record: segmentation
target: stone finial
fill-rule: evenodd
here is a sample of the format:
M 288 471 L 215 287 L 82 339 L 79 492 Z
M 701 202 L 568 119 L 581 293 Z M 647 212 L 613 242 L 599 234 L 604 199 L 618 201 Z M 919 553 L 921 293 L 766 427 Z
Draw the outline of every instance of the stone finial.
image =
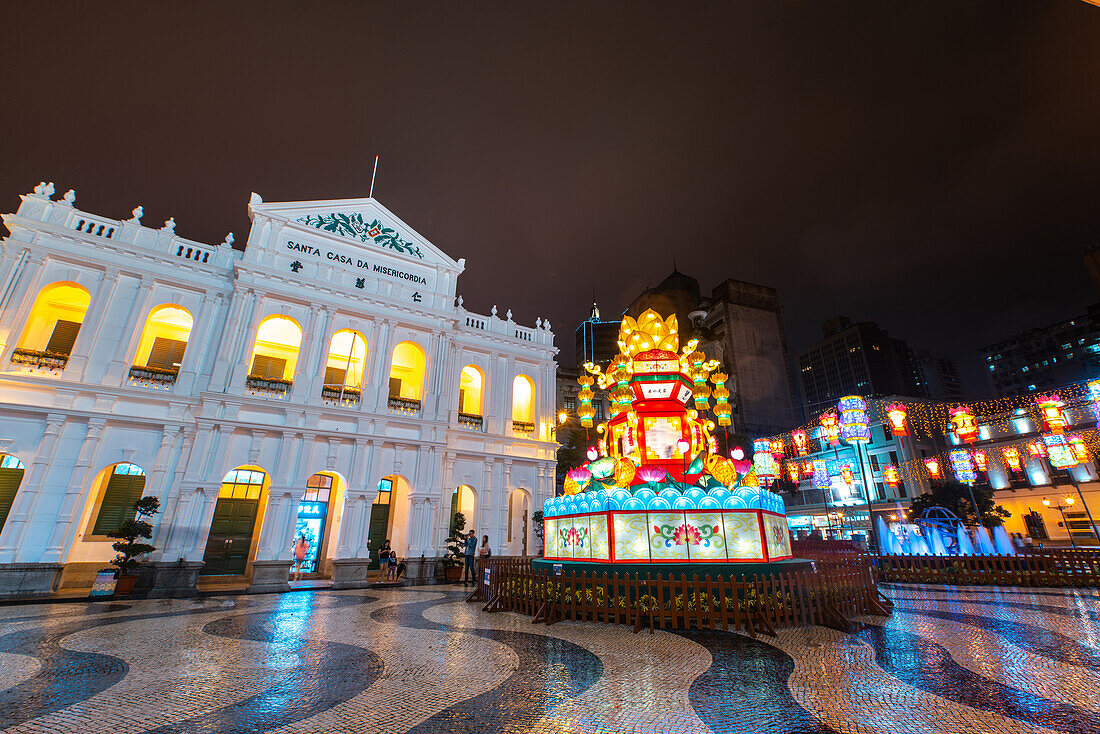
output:
M 457 304 L 459 308 L 463 308 L 463 297 L 459 294 L 457 297 Z
M 536 322 L 535 321 L 537 330 L 542 328 L 542 321 L 541 317 L 537 317 Z
M 262 199 L 256 192 L 251 192 L 250 200 L 249 205 L 256 205 L 264 203 Z
M 174 217 L 170 217 L 169 219 L 165 221 L 161 231 L 171 234 L 173 234 L 175 230 L 176 224 Z
M 544 328 L 549 331 L 551 328 L 549 319 L 544 320 Z
M 225 240 L 218 246 L 232 247 L 234 240 L 234 236 L 232 232 L 231 232 L 226 235 Z
M 496 317 L 497 315 L 497 306 L 494 304 L 491 309 L 491 316 Z
M 509 308 L 506 312 L 506 320 L 508 321 L 512 321 L 512 312 Z
M 70 189 L 62 196 L 62 201 L 69 206 L 73 206 L 75 204 L 76 196 L 74 189 Z
M 42 192 L 44 196 L 48 197 L 52 197 L 55 193 L 54 182 L 48 182 L 44 187 Z
M 33 192 L 36 195 L 42 196 L 44 193 L 46 182 L 43 181 L 34 187 Z
M 143 206 L 140 205 L 132 210 L 132 218 L 127 221 L 133 222 L 140 225 L 143 214 Z

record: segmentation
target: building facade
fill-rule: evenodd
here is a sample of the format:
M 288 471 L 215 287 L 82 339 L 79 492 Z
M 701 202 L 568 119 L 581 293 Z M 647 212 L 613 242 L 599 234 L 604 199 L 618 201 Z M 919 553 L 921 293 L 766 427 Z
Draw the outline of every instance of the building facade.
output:
M 457 509 L 478 534 L 488 534 L 496 554 L 533 549 L 532 512 L 554 489 L 555 346 L 548 322 L 523 327 L 505 315 L 466 312 L 455 289 L 465 261 L 452 259 L 373 199 L 267 203 L 254 194 L 248 208 L 252 226 L 243 252 L 232 249 L 232 236 L 215 246 L 180 238 L 171 219 L 161 229 L 142 226 L 140 207 L 124 222 L 77 210 L 73 192 L 54 200 L 52 184 L 36 187 L 4 221 L 9 231 L 0 260 L 0 593 L 47 593 L 55 588 L 88 586 L 95 572 L 114 556 L 107 533 L 128 517 L 134 499 L 155 495 L 163 511 L 154 517 L 153 594 L 193 593 L 200 575 L 243 576 L 254 590 L 286 589 L 294 539 L 305 534 L 313 549 L 306 570 L 332 576 L 337 586 L 360 586 L 382 540 L 388 538 L 415 578 L 432 579 Z
M 1100 374 L 1100 303 L 1089 307 L 1089 313 L 1044 327 L 1029 329 L 985 347 L 981 350 L 995 393 L 1000 396 L 1048 390 L 1073 382 L 1094 378 Z

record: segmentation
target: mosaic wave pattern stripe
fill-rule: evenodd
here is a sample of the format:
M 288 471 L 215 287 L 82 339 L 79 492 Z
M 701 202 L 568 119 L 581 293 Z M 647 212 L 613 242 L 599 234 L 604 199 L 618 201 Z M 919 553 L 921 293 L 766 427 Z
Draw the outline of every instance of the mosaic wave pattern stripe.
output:
M 207 601 L 151 601 L 0 607 L 0 681 L 0 726 L 26 734 L 80 730 L 81 711 L 109 711 L 118 690 L 148 687 L 147 707 L 127 711 L 118 731 L 171 733 L 356 731 L 525 733 L 622 731 L 716 733 L 752 731 L 828 734 L 835 732 L 1037 732 L 1100 733 L 1098 696 L 1079 687 L 1094 682 L 1100 656 L 1093 644 L 1100 636 L 1100 600 L 1068 590 L 971 590 L 907 585 L 883 589 L 899 606 L 892 619 L 869 618 L 854 638 L 821 628 L 782 631 L 779 639 L 706 631 L 607 634 L 602 625 L 561 623 L 547 627 L 514 614 L 488 615 L 453 591 L 313 592 Z M 198 660 L 238 646 L 233 658 L 269 669 L 250 690 L 245 686 L 219 700 L 217 690 L 203 690 L 201 704 L 173 718 L 170 700 L 157 692 L 177 690 L 189 670 L 159 667 L 163 659 Z M 461 666 L 466 684 L 442 697 L 433 688 L 449 686 L 448 664 Z M 698 651 L 689 669 L 675 669 L 687 650 Z M 623 666 L 616 661 L 631 656 L 648 664 Z M 88 728 L 111 731 L 102 721 L 85 721 Z M 649 708 L 635 715 L 640 690 Z M 974 648 L 974 629 L 981 629 L 981 649 Z

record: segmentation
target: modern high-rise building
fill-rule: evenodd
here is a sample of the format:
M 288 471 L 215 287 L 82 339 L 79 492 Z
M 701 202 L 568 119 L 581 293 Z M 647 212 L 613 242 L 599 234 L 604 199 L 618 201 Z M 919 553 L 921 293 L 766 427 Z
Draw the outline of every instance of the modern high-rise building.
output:
M 922 349 L 910 350 L 909 356 L 913 379 L 918 395 L 941 401 L 959 401 L 963 399 L 963 391 L 958 369 L 954 359 L 946 355 Z
M 588 318 L 580 323 L 575 332 L 576 339 L 575 354 L 576 364 L 578 368 L 589 362 L 605 368 L 612 357 L 619 353 L 618 334 L 622 319 L 602 320 L 599 307 L 594 299 Z
M 1100 304 L 1093 304 L 1086 314 L 1040 328 L 1032 328 L 985 347 L 981 350 L 995 392 L 1001 396 L 1052 389 L 1073 382 L 1100 377 Z
M 808 415 L 812 415 L 846 395 L 854 394 L 865 395 L 889 394 L 923 396 L 923 392 L 917 389 L 909 356 L 909 349 L 904 341 L 890 337 L 887 332 L 872 322 L 851 323 L 847 317 L 837 317 L 826 322 L 823 326 L 824 339 L 798 355 L 799 385 Z

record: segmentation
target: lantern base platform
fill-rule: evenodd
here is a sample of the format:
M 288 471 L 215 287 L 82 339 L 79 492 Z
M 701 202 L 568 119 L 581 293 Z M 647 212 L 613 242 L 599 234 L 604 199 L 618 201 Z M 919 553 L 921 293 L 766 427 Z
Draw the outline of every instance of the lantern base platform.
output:
M 612 563 L 596 561 L 558 561 L 539 558 L 531 561 L 533 570 L 557 576 L 555 566 L 561 566 L 561 575 L 567 576 L 573 573 L 586 576 L 612 575 L 617 574 L 621 577 L 638 575 L 644 578 L 649 575 L 666 579 L 671 578 L 679 579 L 682 575 L 690 580 L 694 574 L 702 581 L 709 575 L 713 579 L 739 580 L 797 572 L 813 572 L 812 560 L 793 558 L 769 562 L 756 561 L 700 563 Z

